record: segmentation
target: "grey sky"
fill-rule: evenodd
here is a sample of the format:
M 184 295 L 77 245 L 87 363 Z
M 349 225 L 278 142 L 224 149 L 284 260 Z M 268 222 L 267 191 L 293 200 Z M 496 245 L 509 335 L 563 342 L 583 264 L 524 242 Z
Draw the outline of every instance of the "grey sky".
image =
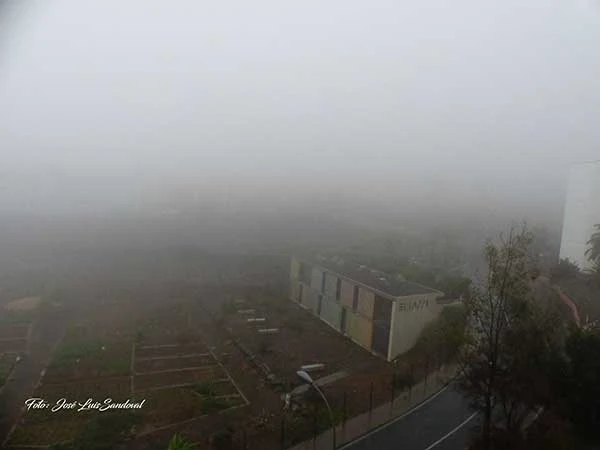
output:
M 283 199 L 287 192 L 359 192 L 365 197 L 412 198 L 439 203 L 480 201 L 562 203 L 568 163 L 600 158 L 600 2 L 578 0 L 424 1 L 265 1 L 43 0 L 15 2 L 21 12 L 4 11 L 5 31 L 0 89 L 0 210 L 82 208 L 146 204 L 159 197 L 246 196 L 272 194 Z

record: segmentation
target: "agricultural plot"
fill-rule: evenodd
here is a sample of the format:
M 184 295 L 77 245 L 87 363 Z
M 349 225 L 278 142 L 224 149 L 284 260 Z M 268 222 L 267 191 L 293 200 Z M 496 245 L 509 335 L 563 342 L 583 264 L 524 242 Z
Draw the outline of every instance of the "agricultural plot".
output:
M 4 325 L 0 325 L 0 340 L 21 339 L 26 339 L 28 335 L 29 331 L 29 325 L 25 324 L 18 324 L 14 325 L 6 324 Z
M 28 422 L 16 428 L 8 443 L 8 447 L 27 446 L 31 446 L 42 447 L 51 445 L 58 442 L 70 441 L 79 435 L 89 421 L 90 416 L 86 414 L 80 414 L 76 416 L 72 413 L 72 417 L 65 417 L 55 420 L 47 420 Z
M 45 383 L 57 383 L 71 381 L 128 375 L 130 370 L 131 344 L 127 342 L 105 343 L 93 340 L 79 341 L 68 340 L 61 343 L 58 348 L 45 376 Z
M 224 410 L 245 404 L 244 400 L 230 383 L 216 383 L 193 385 L 186 387 L 157 390 L 137 395 L 153 406 L 143 410 L 145 427 L 143 431 L 150 431 L 155 428 L 204 416 L 211 413 Z
M 182 308 L 176 307 L 169 311 L 161 314 L 149 321 L 138 331 L 137 342 L 134 352 L 132 383 L 136 398 L 143 398 L 151 406 L 143 411 L 144 419 L 143 432 L 149 432 L 156 428 L 204 416 L 212 413 L 247 404 L 247 400 L 238 389 L 225 368 L 195 332 L 189 326 L 190 317 Z
M 26 324 L 0 323 L 0 355 L 4 353 L 15 353 L 24 352 L 26 348 L 30 325 Z
M 174 344 L 169 344 L 149 346 L 148 345 L 136 346 L 135 355 L 136 361 L 148 360 L 151 358 L 160 359 L 192 357 L 193 356 L 205 356 L 209 355 L 207 347 L 201 343 L 191 343 L 182 345 Z
M 72 439 L 80 435 L 87 424 L 101 413 L 95 410 L 83 411 L 62 409 L 55 411 L 50 410 L 61 399 L 71 402 L 85 403 L 89 398 L 100 403 L 109 398 L 119 403 L 131 398 L 130 381 L 131 341 L 117 341 L 113 339 L 98 339 L 94 329 L 78 326 L 69 329 L 55 351 L 51 363 L 46 369 L 40 384 L 34 392 L 33 397 L 40 398 L 51 405 L 50 408 L 26 410 L 22 420 L 10 438 L 9 445 L 30 445 L 41 446 Z
M 224 379 L 225 373 L 217 366 L 213 368 L 209 366 L 207 368 L 190 370 L 184 369 L 157 373 L 143 374 L 136 375 L 134 383 L 137 392 L 183 386 L 198 383 L 211 382 Z
M 7 380 L 9 375 L 13 368 L 16 361 L 16 355 L 11 353 L 4 353 L 0 355 L 0 387 L 4 385 Z
M 199 342 L 182 345 L 168 344 L 153 346 L 136 346 L 135 353 L 133 383 L 136 393 L 173 388 L 192 386 L 199 384 L 228 383 L 233 385 L 231 379 L 225 369 L 215 358 L 204 344 Z
M 236 308 L 223 307 L 225 327 L 232 329 L 237 340 L 252 352 L 260 363 L 266 364 L 275 375 L 293 384 L 297 382 L 296 372 L 302 365 L 323 364 L 324 368 L 315 377 L 325 376 L 342 370 L 348 372 L 367 371 L 371 373 L 389 372 L 391 366 L 387 362 L 373 355 L 292 302 L 284 298 L 274 297 L 259 298 L 248 300 Z
M 45 383 L 38 387 L 32 396 L 43 399 L 50 404 L 50 408 L 27 410 L 23 418 L 23 423 L 18 426 L 9 441 L 10 446 L 21 445 L 33 445 L 40 446 L 73 439 L 80 435 L 89 421 L 104 413 L 95 410 L 81 411 L 62 409 L 52 411 L 51 408 L 56 406 L 59 399 L 65 399 L 69 402 L 85 403 L 89 398 L 93 401 L 102 402 L 106 399 L 112 399 L 116 402 L 122 402 L 128 399 L 133 400 L 130 391 L 129 377 L 117 377 L 100 379 L 92 381 L 78 381 L 67 383 Z
M 335 414 L 344 411 L 350 417 L 390 400 L 392 376 L 396 369 L 393 365 L 373 355 L 286 298 L 255 294 L 247 296 L 243 301 L 234 298 L 224 304 L 217 316 L 224 329 L 228 329 L 246 354 L 249 365 L 259 371 L 274 391 L 280 393 L 292 391 L 301 384 L 296 373 L 303 366 L 314 365 L 310 375 L 319 382 L 326 393 Z M 314 417 L 309 414 L 302 407 L 293 413 L 288 431 L 297 440 L 309 438 L 312 431 Z M 294 397 L 294 403 L 306 406 L 311 397 L 309 392 L 303 393 L 301 389 Z M 309 430 L 304 435 L 302 430 Z
M 146 358 L 140 358 L 136 360 L 135 370 L 140 373 L 193 368 L 205 367 L 214 365 L 214 358 L 207 353 L 203 354 L 199 354 L 196 356 L 186 356 L 170 358 L 158 358 L 154 357 Z
M 15 325 L 10 323 L 0 324 L 0 387 L 5 384 L 19 354 L 25 352 L 27 344 L 27 338 L 30 329 L 30 325 L 24 324 Z
M 130 390 L 129 377 L 116 377 L 90 381 L 85 381 L 53 384 L 45 383 L 40 386 L 36 392 L 36 396 L 46 399 L 49 401 L 55 401 L 61 398 L 74 399 L 83 401 L 91 397 L 97 399 L 113 398 L 116 399 L 127 398 L 130 394 Z
M 37 310 L 35 309 L 29 310 L 25 309 L 10 308 L 6 306 L 4 308 L 0 308 L 0 328 L 3 328 L 7 326 L 26 326 L 32 323 L 35 319 Z
M 141 311 L 152 319 L 152 326 L 140 327 L 139 316 L 130 318 L 129 325 L 124 319 L 115 327 L 104 317 L 98 317 L 96 321 L 79 317 L 77 326 L 71 326 L 55 351 L 51 362 L 33 396 L 41 398 L 53 405 L 61 398 L 82 403 L 89 399 L 100 402 L 110 398 L 117 402 L 128 400 L 137 402 L 144 401 L 143 407 L 135 412 L 139 415 L 137 433 L 150 433 L 165 426 L 175 426 L 179 423 L 247 404 L 247 400 L 237 387 L 227 370 L 188 324 L 189 317 L 183 309 L 173 308 L 170 314 L 168 310 Z M 26 445 L 41 446 L 81 437 L 87 425 L 105 414 L 96 410 L 86 411 L 61 410 L 57 411 L 31 409 L 25 412 L 23 419 L 10 438 L 9 445 Z M 17 335 L 16 329 L 6 333 Z
M 0 340 L 0 354 L 7 353 L 17 353 L 24 352 L 26 349 L 27 339 L 10 339 L 8 340 Z

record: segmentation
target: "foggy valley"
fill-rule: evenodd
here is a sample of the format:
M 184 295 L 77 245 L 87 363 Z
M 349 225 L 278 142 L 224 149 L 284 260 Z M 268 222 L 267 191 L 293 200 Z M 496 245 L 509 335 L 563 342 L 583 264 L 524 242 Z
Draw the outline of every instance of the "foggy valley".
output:
M 600 6 L 592 1 L 419 2 L 359 1 L 254 2 L 5 0 L 0 7 L 0 448 L 68 450 L 255 450 L 405 449 L 409 450 L 598 449 L 600 314 L 600 89 Z

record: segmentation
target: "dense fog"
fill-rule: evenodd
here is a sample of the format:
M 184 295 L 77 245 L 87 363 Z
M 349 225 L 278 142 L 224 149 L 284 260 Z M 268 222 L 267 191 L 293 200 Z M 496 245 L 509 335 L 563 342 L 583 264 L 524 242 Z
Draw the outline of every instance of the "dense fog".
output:
M 399 3 L 394 1 L 324 3 L 316 1 L 209 4 L 201 2 L 60 1 L 6 1 L 1 12 L 2 30 L 0 100 L 0 238 L 5 266 L 14 263 L 13 254 L 52 248 L 158 248 L 185 246 L 287 252 L 297 246 L 337 239 L 344 245 L 364 238 L 366 232 L 431 234 L 445 229 L 462 235 L 469 248 L 478 248 L 483 239 L 513 221 L 525 220 L 559 233 L 568 165 L 597 158 L 600 138 L 594 120 L 600 116 L 600 63 L 597 57 L 599 7 L 593 2 L 508 1 L 490 5 L 475 1 Z

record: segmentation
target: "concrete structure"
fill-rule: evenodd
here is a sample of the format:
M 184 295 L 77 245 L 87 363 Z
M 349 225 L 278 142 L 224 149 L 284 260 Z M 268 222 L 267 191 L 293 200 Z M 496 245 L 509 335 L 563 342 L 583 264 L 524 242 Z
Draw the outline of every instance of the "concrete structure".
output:
M 592 269 L 592 264 L 585 255 L 587 244 L 594 231 L 594 224 L 600 224 L 600 161 L 575 165 L 571 168 L 565 205 L 560 252 L 560 259 L 568 259 L 579 266 L 581 270 Z
M 439 301 L 443 293 L 416 283 L 408 282 L 399 277 L 395 278 L 380 272 L 335 258 L 329 260 L 322 258 L 316 261 L 301 260 L 295 257 L 291 260 L 290 281 L 290 298 L 319 317 L 333 328 L 347 336 L 359 345 L 377 355 L 390 360 L 412 348 L 424 326 L 438 316 L 446 304 Z

